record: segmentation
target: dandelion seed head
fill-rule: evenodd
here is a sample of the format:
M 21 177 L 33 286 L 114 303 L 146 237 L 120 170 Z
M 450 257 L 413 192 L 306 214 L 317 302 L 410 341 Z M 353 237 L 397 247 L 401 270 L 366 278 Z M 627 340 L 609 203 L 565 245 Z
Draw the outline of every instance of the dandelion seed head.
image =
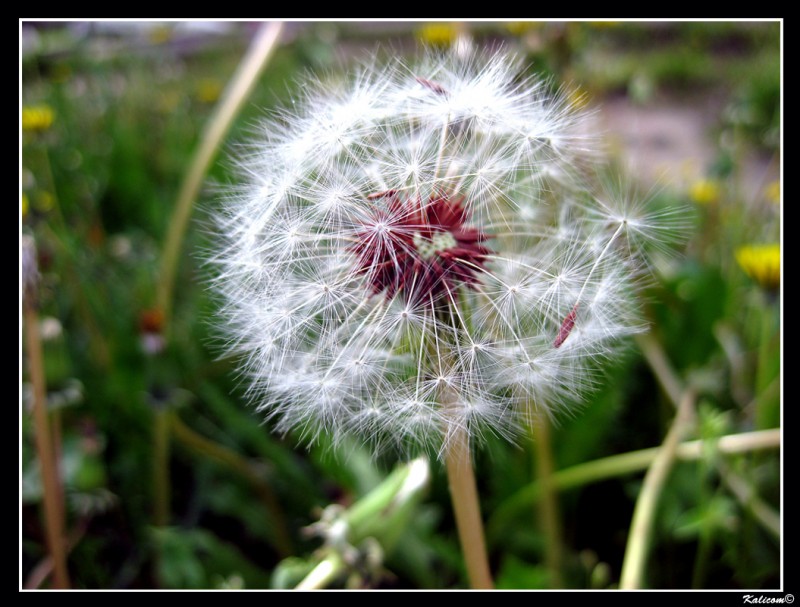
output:
M 335 445 L 351 436 L 377 449 L 430 450 L 443 455 L 456 433 L 465 432 L 477 444 L 493 435 L 513 440 L 535 408 L 554 414 L 596 387 L 598 365 L 613 355 L 621 338 L 641 329 L 636 299 L 647 244 L 669 242 L 675 229 L 633 196 L 608 187 L 595 194 L 590 172 L 584 116 L 547 83 L 527 76 L 521 64 L 503 53 L 429 53 L 415 63 L 369 61 L 348 78 L 324 82 L 308 77 L 291 106 L 267 121 L 237 161 L 242 181 L 228 196 L 218 219 L 222 243 L 213 261 L 218 269 L 214 284 L 220 296 L 228 349 L 240 355 L 249 396 L 278 432 L 293 432 L 310 444 L 325 433 Z

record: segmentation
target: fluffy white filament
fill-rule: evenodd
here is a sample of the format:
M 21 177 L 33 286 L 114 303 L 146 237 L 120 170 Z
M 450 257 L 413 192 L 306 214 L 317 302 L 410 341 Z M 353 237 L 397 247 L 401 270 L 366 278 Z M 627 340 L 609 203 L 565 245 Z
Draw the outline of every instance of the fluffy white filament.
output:
M 513 437 L 534 407 L 549 411 L 580 398 L 596 382 L 596 370 L 622 336 L 638 330 L 635 299 L 639 285 L 642 242 L 665 236 L 663 226 L 638 203 L 591 193 L 586 176 L 592 161 L 580 114 L 545 84 L 524 75 L 519 64 L 503 54 L 462 58 L 430 54 L 413 66 L 398 61 L 364 66 L 348 79 L 325 83 L 308 78 L 291 107 L 263 124 L 256 139 L 239 160 L 243 183 L 228 198 L 218 221 L 224 244 L 214 260 L 220 268 L 215 282 L 224 300 L 225 334 L 231 351 L 241 354 L 252 398 L 280 432 L 295 430 L 311 443 L 323 432 L 338 440 L 351 435 L 380 448 L 445 450 L 453 428 L 464 429 L 477 441 L 491 433 Z M 371 290 L 369 272 L 359 272 L 354 245 L 363 238 L 380 247 L 387 228 L 373 219 L 386 202 L 374 194 L 389 190 L 421 201 L 442 192 L 463 197 L 469 224 L 492 236 L 486 243 L 492 252 L 484 267 L 477 268 L 479 284 L 453 292 L 447 313 L 399 294 L 391 298 Z M 441 235 L 420 255 L 424 259 L 453 243 Z

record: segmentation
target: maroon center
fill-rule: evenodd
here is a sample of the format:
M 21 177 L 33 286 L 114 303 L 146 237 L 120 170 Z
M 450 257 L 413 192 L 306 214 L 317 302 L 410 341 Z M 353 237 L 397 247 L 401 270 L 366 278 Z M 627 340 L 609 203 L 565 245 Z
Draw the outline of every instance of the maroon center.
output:
M 487 256 L 492 253 L 483 243 L 491 236 L 476 228 L 465 225 L 468 219 L 463 198 L 451 199 L 446 193 L 433 196 L 424 203 L 420 198 L 402 199 L 396 190 L 389 191 L 368 196 L 369 200 L 383 199 L 385 204 L 374 212 L 356 235 L 357 241 L 353 248 L 357 256 L 357 271 L 365 275 L 374 294 L 384 293 L 389 300 L 400 294 L 407 303 L 442 305 L 457 299 L 459 287 L 463 285 L 473 288 L 479 281 L 479 275 L 484 272 Z

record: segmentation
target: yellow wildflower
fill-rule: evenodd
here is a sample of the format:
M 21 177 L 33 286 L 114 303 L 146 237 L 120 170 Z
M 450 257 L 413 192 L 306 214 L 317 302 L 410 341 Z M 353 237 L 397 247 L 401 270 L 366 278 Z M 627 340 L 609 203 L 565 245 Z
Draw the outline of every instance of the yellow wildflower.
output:
M 167 25 L 160 25 L 151 29 L 148 36 L 151 44 L 163 44 L 170 41 L 173 35 L 173 28 Z
M 542 23 L 534 21 L 512 21 L 505 24 L 506 29 L 513 35 L 520 36 L 531 30 L 537 29 L 541 27 Z
M 458 35 L 458 29 L 454 24 L 448 23 L 432 23 L 425 25 L 417 31 L 417 37 L 424 43 L 434 46 L 449 46 L 455 41 Z
M 776 180 L 768 184 L 765 190 L 766 199 L 775 204 L 779 204 L 781 194 L 780 189 L 780 181 Z
M 721 190 L 720 184 L 717 181 L 708 179 L 703 179 L 694 183 L 691 187 L 689 193 L 692 200 L 699 204 L 713 204 L 719 201 Z
M 32 132 L 39 131 L 45 131 L 51 126 L 54 120 L 54 114 L 53 110 L 49 105 L 43 104 L 28 106 L 23 106 L 21 118 L 23 130 Z
M 219 81 L 211 78 L 206 78 L 199 81 L 196 87 L 196 98 L 202 103 L 212 103 L 218 100 L 222 90 L 222 86 Z
M 780 284 L 780 244 L 775 243 L 771 244 L 750 245 L 741 247 L 735 252 L 737 261 L 745 273 L 765 289 L 776 290 Z
M 23 218 L 28 214 L 30 204 L 29 199 L 27 194 L 23 192 L 21 199 L 21 212 Z

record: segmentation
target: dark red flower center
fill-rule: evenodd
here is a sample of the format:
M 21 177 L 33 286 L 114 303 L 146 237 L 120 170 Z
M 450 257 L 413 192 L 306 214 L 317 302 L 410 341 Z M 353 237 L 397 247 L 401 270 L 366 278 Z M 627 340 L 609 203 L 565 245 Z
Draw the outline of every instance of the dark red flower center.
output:
M 357 256 L 357 271 L 366 276 L 369 285 L 374 294 L 383 293 L 390 299 L 400 294 L 407 303 L 438 306 L 456 301 L 461 285 L 473 288 L 477 285 L 491 251 L 483 243 L 491 236 L 479 229 L 467 225 L 468 217 L 463 198 L 451 198 L 446 194 L 438 194 L 424 201 L 419 198 L 403 199 L 398 191 L 390 190 L 367 197 L 377 205 L 371 217 L 362 222 L 362 227 L 357 233 L 353 249 Z

